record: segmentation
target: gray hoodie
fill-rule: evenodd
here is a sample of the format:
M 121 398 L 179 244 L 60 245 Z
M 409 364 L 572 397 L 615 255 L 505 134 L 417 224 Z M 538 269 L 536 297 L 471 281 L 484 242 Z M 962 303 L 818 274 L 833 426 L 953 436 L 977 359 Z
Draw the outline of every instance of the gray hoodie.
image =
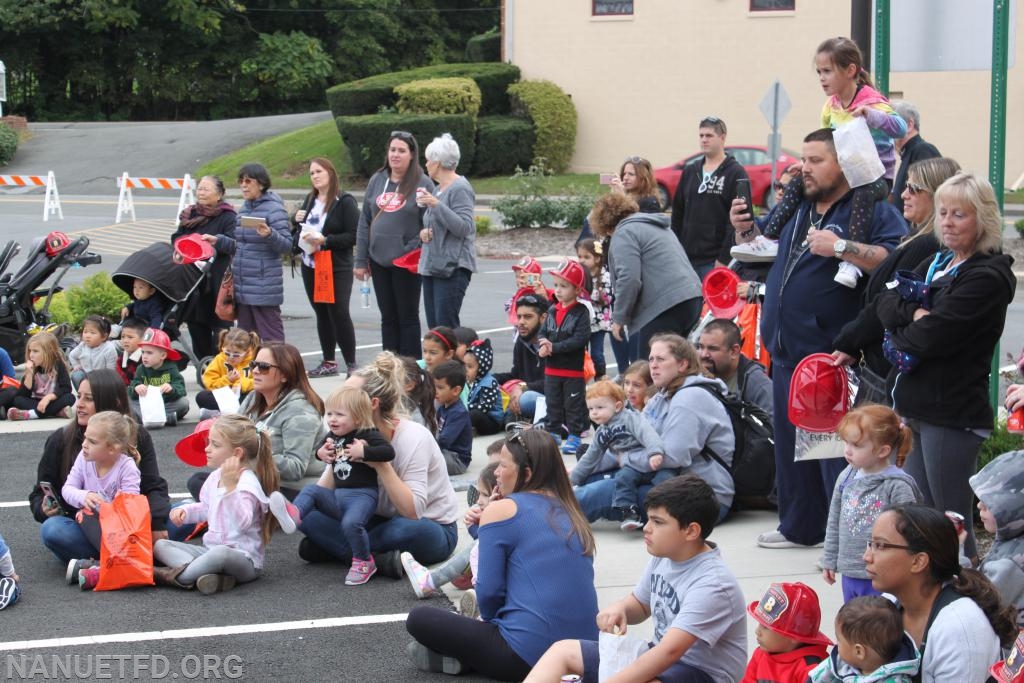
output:
M 316 445 L 322 441 L 326 431 L 322 418 L 314 407 L 299 390 L 292 390 L 281 399 L 274 408 L 260 415 L 250 415 L 257 392 L 251 392 L 242 402 L 239 413 L 247 415 L 262 429 L 266 429 L 270 435 L 273 458 L 283 481 L 296 481 L 306 476 L 319 475 L 323 467 L 314 457 Z
M 885 508 L 894 504 L 919 502 L 922 497 L 914 479 L 900 468 L 892 466 L 878 473 L 864 474 L 850 465 L 839 474 L 832 498 L 826 530 L 822 566 L 852 578 L 868 579 L 863 557 L 874 522 Z
M 612 276 L 614 298 L 612 318 L 615 323 L 628 326 L 630 330 L 638 331 L 668 309 L 683 302 L 701 296 L 701 283 L 674 233 L 670 229 L 669 218 L 661 214 L 636 213 L 621 221 L 612 233 L 607 266 Z
M 978 498 L 988 509 L 996 521 L 997 527 L 994 541 L 980 566 L 980 570 L 993 582 L 1004 602 L 1014 605 L 1018 613 L 1017 619 L 1018 627 L 1024 627 L 1024 451 L 1019 450 L 1002 454 L 990 462 L 968 481 Z
M 601 469 L 606 453 L 611 455 L 617 466 L 630 466 L 638 471 L 647 472 L 651 471 L 648 461 L 651 456 L 665 452 L 661 437 L 643 414 L 630 408 L 623 408 L 609 422 L 598 427 L 594 434 L 593 440 L 585 455 L 575 466 L 570 474 L 571 483 L 576 486 L 582 485 L 588 476 Z

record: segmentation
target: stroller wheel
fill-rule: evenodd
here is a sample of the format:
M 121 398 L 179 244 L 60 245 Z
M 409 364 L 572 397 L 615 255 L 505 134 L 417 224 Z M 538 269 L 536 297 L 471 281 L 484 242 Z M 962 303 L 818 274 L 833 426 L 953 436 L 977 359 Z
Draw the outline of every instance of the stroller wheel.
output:
M 206 389 L 203 379 L 203 375 L 208 367 L 212 362 L 214 358 L 213 356 L 206 356 L 199 361 L 196 368 L 197 382 L 202 389 Z

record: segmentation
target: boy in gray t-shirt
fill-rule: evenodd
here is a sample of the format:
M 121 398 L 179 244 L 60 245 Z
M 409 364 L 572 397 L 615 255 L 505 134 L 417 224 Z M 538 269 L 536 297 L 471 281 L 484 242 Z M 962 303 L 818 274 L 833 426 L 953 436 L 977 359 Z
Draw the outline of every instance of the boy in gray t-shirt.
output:
M 657 679 L 665 683 L 692 681 L 734 682 L 741 679 L 748 659 L 744 599 L 737 580 L 725 564 L 715 544 L 706 541 L 720 512 L 716 496 L 710 486 L 695 475 L 684 475 L 655 486 L 646 497 L 648 521 L 644 529 L 646 549 L 653 556 L 636 587 L 629 595 L 599 612 L 597 619 L 599 630 L 625 635 L 628 625 L 641 623 L 651 616 L 654 620 L 654 640 L 649 649 L 621 671 L 625 679 L 643 681 Z M 600 658 L 597 641 L 565 640 L 553 644 L 537 663 L 525 683 L 555 680 L 566 674 L 583 675 L 583 683 L 597 683 Z

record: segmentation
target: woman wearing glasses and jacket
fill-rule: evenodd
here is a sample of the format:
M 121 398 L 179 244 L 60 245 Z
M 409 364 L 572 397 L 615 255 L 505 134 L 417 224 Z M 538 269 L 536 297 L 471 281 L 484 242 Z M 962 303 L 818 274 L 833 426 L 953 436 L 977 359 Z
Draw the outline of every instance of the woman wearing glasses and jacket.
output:
M 425 209 L 416 204 L 417 191 L 434 192 L 434 184 L 420 166 L 418 144 L 412 134 L 404 131 L 393 131 L 389 138 L 384 165 L 369 179 L 357 231 L 354 277 L 359 281 L 371 276 L 381 316 L 381 337 L 383 349 L 414 357 L 420 356 L 420 325 L 419 316 L 421 279 L 419 274 L 394 265 L 394 260 L 420 247 L 420 237 Z

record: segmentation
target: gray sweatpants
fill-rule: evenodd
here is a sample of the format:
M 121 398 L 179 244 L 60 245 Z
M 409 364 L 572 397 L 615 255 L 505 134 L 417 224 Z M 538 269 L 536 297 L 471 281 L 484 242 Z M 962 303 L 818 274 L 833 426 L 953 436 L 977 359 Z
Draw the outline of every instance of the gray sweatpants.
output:
M 431 579 L 435 588 L 439 589 L 444 585 L 450 582 L 464 573 L 470 566 L 470 555 L 477 542 L 475 541 L 453 556 L 443 564 L 430 572 Z
M 261 570 L 256 569 L 252 562 L 244 553 L 226 546 L 217 546 L 210 548 L 160 538 L 154 545 L 154 557 L 167 567 L 188 566 L 177 578 L 182 584 L 193 585 L 200 576 L 207 574 L 230 574 L 240 583 L 250 582 L 258 578 Z

